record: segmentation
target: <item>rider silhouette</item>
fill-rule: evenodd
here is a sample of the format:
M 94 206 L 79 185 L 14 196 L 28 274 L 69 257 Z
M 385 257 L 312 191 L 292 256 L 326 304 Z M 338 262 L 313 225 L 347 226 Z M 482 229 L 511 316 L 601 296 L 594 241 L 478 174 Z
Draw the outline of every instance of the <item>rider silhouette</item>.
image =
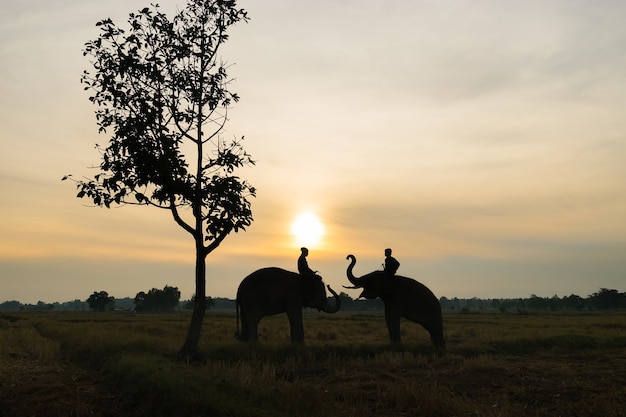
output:
M 384 250 L 385 256 L 385 260 L 383 265 L 384 269 L 385 275 L 389 277 L 393 277 L 401 264 L 391 255 L 392 253 L 392 249 L 388 248 Z
M 306 247 L 302 247 L 301 250 L 301 254 L 299 258 L 298 259 L 298 264 L 297 262 L 299 274 L 304 276 L 309 275 L 315 275 L 316 272 L 311 269 L 308 265 L 306 258 L 308 255 L 308 250 Z

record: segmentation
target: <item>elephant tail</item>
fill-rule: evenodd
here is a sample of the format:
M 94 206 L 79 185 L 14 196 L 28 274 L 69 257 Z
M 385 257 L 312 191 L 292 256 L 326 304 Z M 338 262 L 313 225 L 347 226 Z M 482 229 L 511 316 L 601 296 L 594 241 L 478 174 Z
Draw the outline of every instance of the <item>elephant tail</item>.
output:
M 239 317 L 240 313 L 240 301 L 238 296 L 236 299 L 236 311 L 237 329 L 235 334 L 235 338 L 239 340 L 241 340 L 240 327 L 240 321 Z

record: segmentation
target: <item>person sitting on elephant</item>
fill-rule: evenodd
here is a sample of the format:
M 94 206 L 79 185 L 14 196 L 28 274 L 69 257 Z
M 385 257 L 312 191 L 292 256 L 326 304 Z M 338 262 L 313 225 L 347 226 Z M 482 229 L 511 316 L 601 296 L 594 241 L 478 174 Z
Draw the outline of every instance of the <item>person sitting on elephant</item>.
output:
M 385 260 L 383 265 L 384 269 L 385 275 L 389 277 L 393 277 L 399 268 L 400 264 L 392 255 L 392 249 L 388 248 L 384 250 L 385 256 Z
M 307 248 L 302 246 L 301 250 L 301 254 L 299 258 L 298 259 L 298 264 L 297 262 L 299 274 L 304 276 L 311 275 L 315 275 L 317 271 L 313 271 L 309 266 L 306 257 L 307 257 L 309 252 Z

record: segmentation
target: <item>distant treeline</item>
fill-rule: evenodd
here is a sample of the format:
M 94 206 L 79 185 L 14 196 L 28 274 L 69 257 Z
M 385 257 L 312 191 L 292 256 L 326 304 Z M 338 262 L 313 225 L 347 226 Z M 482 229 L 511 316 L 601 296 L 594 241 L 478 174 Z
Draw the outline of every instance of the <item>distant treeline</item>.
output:
M 555 295 L 551 297 L 540 297 L 533 294 L 528 298 L 505 298 L 483 299 L 475 297 L 469 299 L 440 297 L 441 309 L 463 312 L 486 310 L 497 310 L 503 313 L 512 312 L 522 313 L 528 311 L 568 311 L 626 309 L 626 292 L 621 293 L 614 289 L 601 288 L 599 291 L 584 298 L 574 294 L 562 297 Z M 176 287 L 167 286 L 162 290 L 153 289 L 145 293 L 140 291 L 135 298 L 126 297 L 119 299 L 109 296 L 105 291 L 95 292 L 85 300 L 77 300 L 61 303 L 57 302 L 51 303 L 23 304 L 17 301 L 6 301 L 0 304 L 0 311 L 23 311 L 27 310 L 46 311 L 82 311 L 97 310 L 146 311 L 183 311 L 192 309 L 193 299 L 179 301 L 180 293 Z M 340 295 L 342 306 L 341 311 L 372 311 L 383 310 L 383 304 L 381 300 L 354 299 L 342 291 Z M 218 298 L 207 297 L 207 310 L 235 310 L 235 300 L 226 298 Z
M 601 288 L 599 291 L 585 298 L 572 294 L 568 296 L 560 297 L 557 295 L 550 297 L 540 297 L 533 294 L 528 298 L 506 299 L 481 299 L 477 298 L 463 299 L 441 297 L 440 302 L 443 309 L 456 310 L 475 310 L 496 309 L 502 312 L 523 312 L 528 310 L 555 311 L 575 310 L 579 311 L 586 310 L 626 309 L 626 292 L 621 293 L 614 289 Z

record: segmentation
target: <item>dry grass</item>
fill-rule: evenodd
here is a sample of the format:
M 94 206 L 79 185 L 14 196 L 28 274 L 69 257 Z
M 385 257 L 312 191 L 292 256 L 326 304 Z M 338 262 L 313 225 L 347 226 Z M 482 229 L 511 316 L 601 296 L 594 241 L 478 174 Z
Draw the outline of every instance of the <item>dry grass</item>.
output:
M 445 316 L 445 330 L 449 353 L 443 359 L 432 355 L 428 334 L 419 326 L 405 321 L 402 325 L 403 344 L 389 345 L 382 314 L 347 313 L 329 314 L 305 313 L 305 346 L 290 346 L 286 316 L 268 317 L 261 322 L 259 345 L 245 345 L 234 341 L 235 322 L 234 313 L 210 313 L 206 319 L 201 344 L 206 359 L 200 363 L 181 363 L 174 360 L 185 335 L 189 317 L 185 315 L 158 315 L 63 313 L 5 315 L 0 321 L 0 364 L 15 370 L 2 373 L 0 398 L 13 398 L 10 408 L 0 400 L 0 409 L 31 410 L 31 398 L 45 398 L 48 404 L 58 404 L 59 413 L 10 415 L 32 415 L 273 416 L 320 416 L 329 414 L 351 416 L 621 416 L 626 403 L 626 314 L 515 315 L 483 314 L 457 314 Z M 29 378 L 22 377 L 18 370 L 28 368 Z
M 109 394 L 107 388 L 88 371 L 62 360 L 61 341 L 44 337 L 35 327 L 32 321 L 18 316 L 0 315 L 0 416 L 15 417 L 27 416 L 32 417 L 69 417 L 73 416 L 116 417 L 121 416 L 121 409 L 115 401 L 115 397 Z

